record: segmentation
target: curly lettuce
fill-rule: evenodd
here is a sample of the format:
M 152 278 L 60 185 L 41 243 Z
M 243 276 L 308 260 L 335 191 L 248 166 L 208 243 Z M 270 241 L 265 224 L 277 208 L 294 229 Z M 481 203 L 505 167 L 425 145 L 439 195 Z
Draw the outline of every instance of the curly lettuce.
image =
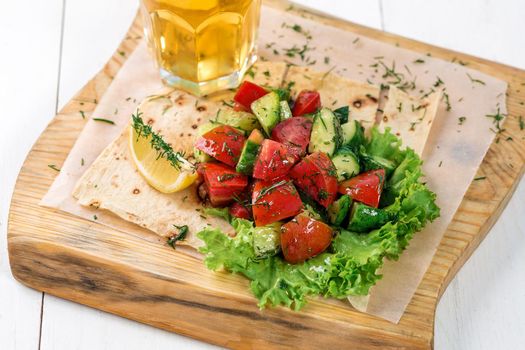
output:
M 419 181 L 422 175 L 420 158 L 410 148 L 401 150 L 401 141 L 387 129 L 383 134 L 373 127 L 370 139 L 363 145 L 365 153 L 394 161 L 396 168 L 386 183 L 382 197 L 381 206 L 388 211 L 393 219 L 381 227 L 366 234 L 356 233 L 341 229 L 327 251 L 301 264 L 291 265 L 278 256 L 261 259 L 257 258 L 253 246 L 253 222 L 236 218 L 232 222 L 237 234 L 233 239 L 216 229 L 206 229 L 198 233 L 198 237 L 206 243 L 200 250 L 205 256 L 205 265 L 212 270 L 225 269 L 233 273 L 239 273 L 251 280 L 250 287 L 258 302 L 259 307 L 285 305 L 296 310 L 305 305 L 307 297 L 318 295 L 343 299 L 350 295 L 367 295 L 370 289 L 382 276 L 376 272 L 382 266 L 384 258 L 397 260 L 415 233 L 421 230 L 426 224 L 439 216 L 439 209 L 435 203 L 436 195 Z

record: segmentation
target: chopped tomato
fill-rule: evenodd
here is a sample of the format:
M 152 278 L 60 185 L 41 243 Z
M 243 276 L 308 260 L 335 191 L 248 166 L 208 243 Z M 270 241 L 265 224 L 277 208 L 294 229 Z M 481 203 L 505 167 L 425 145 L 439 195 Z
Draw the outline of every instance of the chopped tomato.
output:
M 298 95 L 295 101 L 294 107 L 292 113 L 294 117 L 316 112 L 321 107 L 321 103 L 320 94 L 316 91 L 302 90 Z
M 238 202 L 235 202 L 230 206 L 229 211 L 230 215 L 237 218 L 245 219 L 250 220 L 252 217 L 251 210 L 246 206 Z
M 244 107 L 247 111 L 251 111 L 251 103 L 260 98 L 268 93 L 268 91 L 262 87 L 258 85 L 248 81 L 244 81 L 239 87 L 234 97 L 234 101 Z
M 263 226 L 283 219 L 297 215 L 302 209 L 302 202 L 293 184 L 286 178 L 276 182 L 264 181 L 256 181 L 254 187 L 252 195 L 252 209 L 254 220 L 257 226 Z
M 285 260 L 293 264 L 302 262 L 323 252 L 331 243 L 333 232 L 332 228 L 323 222 L 310 218 L 305 215 L 299 215 L 292 220 L 281 227 L 281 244 L 282 250 Z
M 285 145 L 269 139 L 265 139 L 262 143 L 260 151 L 255 161 L 253 173 L 253 178 L 264 180 L 269 180 L 277 178 L 287 174 L 292 167 L 295 159 L 289 152 Z
M 222 125 L 215 128 L 198 138 L 195 144 L 196 148 L 224 163 L 230 166 L 234 167 L 239 159 L 245 140 L 245 136 L 238 130 L 228 125 Z
M 233 107 L 234 111 L 237 111 L 250 112 L 250 110 L 246 108 L 242 105 L 237 102 L 235 102 Z
M 377 208 L 379 204 L 381 194 L 385 180 L 385 169 L 377 169 L 362 173 L 352 178 L 341 183 L 338 190 L 341 194 L 348 194 L 354 200 L 368 205 Z
M 336 199 L 337 191 L 337 176 L 335 167 L 330 159 L 325 153 L 319 152 L 315 152 L 304 158 L 298 164 L 294 166 L 290 172 L 290 176 L 298 187 L 305 192 L 315 200 L 325 207 L 327 207 Z
M 204 188 L 207 193 L 210 203 L 214 206 L 223 206 L 232 202 L 235 197 L 243 193 L 248 185 L 248 177 L 238 173 L 232 168 L 220 163 L 205 163 L 200 165 L 198 172 L 201 174 L 204 179 Z
M 285 120 L 275 126 L 272 132 L 272 139 L 285 145 L 297 161 L 306 154 L 306 150 L 309 143 L 312 126 L 312 120 L 305 117 L 293 117 Z

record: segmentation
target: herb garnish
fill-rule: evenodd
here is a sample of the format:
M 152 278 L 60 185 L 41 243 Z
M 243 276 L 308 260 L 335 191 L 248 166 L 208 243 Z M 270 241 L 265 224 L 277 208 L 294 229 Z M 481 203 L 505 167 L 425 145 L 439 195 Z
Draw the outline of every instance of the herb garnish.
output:
M 179 230 L 179 233 L 168 238 L 167 243 L 170 246 L 174 249 L 175 249 L 176 243 L 178 241 L 184 240 L 186 237 L 189 230 L 188 226 L 186 225 L 181 226 L 173 225 L 173 226 Z
M 85 113 L 84 111 L 80 110 L 79 112 L 81 115 L 84 120 L 86 118 Z
M 421 59 L 416 59 L 416 60 L 412 62 L 415 64 L 421 64 L 425 63 L 425 60 Z
M 60 172 L 60 167 L 59 169 L 56 165 L 52 164 L 48 164 L 48 167 L 58 172 Z
M 493 120 L 493 125 L 495 126 L 496 130 L 490 129 L 491 130 L 497 134 L 499 134 L 506 130 L 504 129 L 502 129 L 500 123 L 504 118 L 506 116 L 500 113 L 500 109 L 498 106 L 496 114 L 490 115 L 486 115 L 487 118 L 492 118 Z
M 525 122 L 522 116 L 519 116 L 519 124 L 520 130 L 524 130 L 525 128 Z
M 190 170 L 194 170 L 194 165 L 186 160 L 183 153 L 179 152 L 174 152 L 171 146 L 163 140 L 162 136 L 154 132 L 153 131 L 150 125 L 145 125 L 141 117 L 141 113 L 140 111 L 132 115 L 132 127 L 137 134 L 137 138 L 140 137 L 150 138 L 150 144 L 153 149 L 157 151 L 157 158 L 163 158 L 169 161 L 171 165 L 177 169 L 184 168 Z
M 85 163 L 84 158 L 81 158 L 81 166 L 84 166 Z
M 113 125 L 115 125 L 115 122 L 114 121 L 102 118 L 91 118 L 95 121 L 101 122 Z
M 477 181 L 486 179 L 486 176 L 482 176 L 474 178 L 474 181 Z
M 474 79 L 469 73 L 466 73 L 466 74 L 472 83 L 477 83 L 482 85 L 486 85 L 487 84 L 483 81 L 478 79 Z
M 458 125 L 464 125 L 462 124 L 466 121 L 466 117 L 464 116 L 460 117 L 458 119 Z

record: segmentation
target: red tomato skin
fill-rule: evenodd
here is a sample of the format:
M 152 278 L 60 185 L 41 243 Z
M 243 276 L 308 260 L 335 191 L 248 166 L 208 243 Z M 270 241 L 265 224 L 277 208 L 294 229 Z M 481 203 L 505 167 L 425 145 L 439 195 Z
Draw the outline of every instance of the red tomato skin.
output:
M 302 159 L 302 161 L 295 165 L 292 169 L 289 174 L 296 185 L 298 187 L 326 208 L 336 199 L 338 186 L 335 167 L 330 159 L 325 153 L 319 152 L 315 152 Z
M 252 216 L 250 209 L 243 205 L 237 202 L 234 202 L 229 208 L 229 212 L 232 217 L 240 218 L 242 219 L 251 220 Z
M 296 117 L 287 119 L 276 125 L 272 132 L 271 138 L 274 140 L 283 144 L 287 147 L 290 153 L 294 156 L 296 161 L 305 155 L 309 143 L 312 126 L 313 123 L 311 119 L 304 117 Z
M 294 117 L 316 112 L 321 106 L 321 102 L 320 95 L 317 91 L 302 90 L 298 95 L 295 101 L 294 108 L 293 106 L 292 114 Z
M 323 252 L 331 244 L 333 233 L 332 228 L 323 222 L 310 218 L 305 215 L 299 215 L 292 220 L 281 227 L 281 245 L 283 254 L 286 261 L 293 264 L 300 263 Z
M 199 167 L 198 172 L 203 176 L 206 191 L 208 195 L 210 202 L 213 206 L 223 206 L 232 202 L 235 196 L 237 196 L 244 192 L 248 184 L 248 177 L 238 173 L 232 168 L 220 163 L 205 163 Z
M 211 130 L 200 137 L 199 137 L 195 143 L 195 147 L 218 160 L 230 166 L 234 167 L 239 159 L 242 149 L 246 139 L 244 135 L 239 130 L 227 125 L 221 125 Z
M 378 207 L 385 180 L 385 169 L 378 169 L 362 173 L 352 178 L 341 183 L 338 189 L 339 193 L 344 194 L 348 194 L 352 199 L 376 208 Z
M 234 101 L 243 106 L 247 111 L 251 111 L 251 106 L 252 102 L 262 97 L 268 93 L 268 91 L 262 87 L 258 85 L 248 81 L 244 81 L 239 87 L 234 97 Z
M 263 181 L 259 180 L 255 182 L 252 194 L 252 210 L 253 216 L 256 226 L 264 226 L 283 219 L 297 215 L 302 209 L 302 202 L 292 182 L 286 179 L 282 179 L 283 184 L 276 186 L 281 181 L 271 182 L 273 181 Z M 269 188 L 273 185 L 275 187 L 266 194 L 260 192 Z
M 295 159 L 289 152 L 286 146 L 278 142 L 268 139 L 264 139 L 261 145 L 261 148 L 255 162 L 253 173 L 254 178 L 267 181 L 286 175 L 294 165 Z
M 250 110 L 246 108 L 242 105 L 237 102 L 234 102 L 234 108 L 233 106 L 234 111 L 237 111 L 250 112 Z

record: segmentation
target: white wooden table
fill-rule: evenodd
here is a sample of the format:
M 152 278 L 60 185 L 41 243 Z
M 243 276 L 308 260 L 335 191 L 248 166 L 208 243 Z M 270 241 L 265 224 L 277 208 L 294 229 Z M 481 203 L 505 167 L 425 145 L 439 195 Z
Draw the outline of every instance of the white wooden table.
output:
M 66 301 L 26 288 L 14 280 L 10 273 L 5 240 L 8 208 L 15 179 L 26 154 L 40 133 L 55 114 L 75 93 L 81 86 L 99 70 L 111 55 L 126 31 L 136 11 L 137 0 L 37 0 L 15 1 L 2 0 L 0 14 L 0 118 L 2 127 L 0 143 L 0 349 L 60 349 L 210 349 L 215 347 Z M 525 181 L 522 181 L 509 205 L 485 240 L 452 282 L 438 306 L 435 329 L 435 349 L 519 349 L 525 342 Z M 302 0 L 298 2 L 365 25 L 494 60 L 525 69 L 525 2 L 521 0 L 469 0 L 465 1 L 441 0 L 369 0 L 365 1 L 335 0 Z

